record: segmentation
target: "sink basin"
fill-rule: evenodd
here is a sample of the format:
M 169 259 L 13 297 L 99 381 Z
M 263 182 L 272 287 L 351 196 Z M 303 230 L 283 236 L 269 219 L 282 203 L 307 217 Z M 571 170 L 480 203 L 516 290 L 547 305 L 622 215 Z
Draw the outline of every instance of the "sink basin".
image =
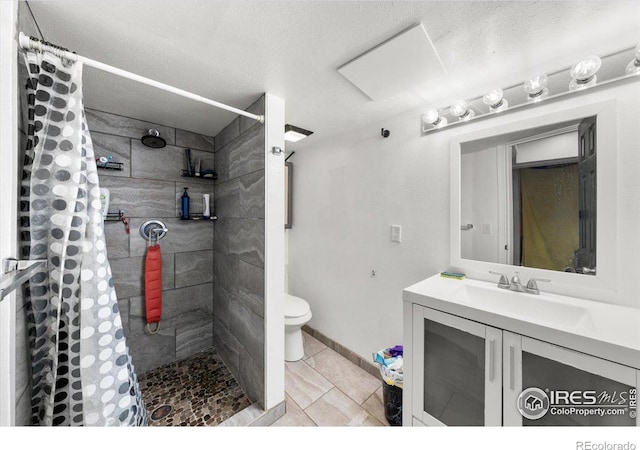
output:
M 589 312 L 586 308 L 557 300 L 553 296 L 544 294 L 537 295 L 507 290 L 480 282 L 474 283 L 469 281 L 452 293 L 452 300 L 470 305 L 469 306 L 526 320 L 532 322 L 551 323 L 564 328 L 579 329 L 583 331 L 593 330 L 594 326 Z

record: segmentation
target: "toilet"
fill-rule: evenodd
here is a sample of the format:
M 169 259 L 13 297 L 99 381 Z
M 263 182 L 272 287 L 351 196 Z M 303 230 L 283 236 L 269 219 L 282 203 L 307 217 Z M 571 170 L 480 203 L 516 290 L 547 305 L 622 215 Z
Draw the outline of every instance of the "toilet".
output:
M 284 293 L 285 331 L 285 361 L 299 361 L 304 355 L 303 340 L 301 328 L 305 324 L 312 318 L 312 316 L 309 305 L 304 299 Z

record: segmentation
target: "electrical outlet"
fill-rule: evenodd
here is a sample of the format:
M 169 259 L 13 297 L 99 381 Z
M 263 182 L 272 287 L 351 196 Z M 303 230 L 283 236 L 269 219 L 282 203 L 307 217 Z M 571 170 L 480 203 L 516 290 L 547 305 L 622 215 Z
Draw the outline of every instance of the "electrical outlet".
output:
M 371 277 L 374 278 L 376 277 L 376 273 L 375 270 L 372 269 L 371 272 Z
M 391 241 L 400 243 L 402 239 L 402 226 L 400 225 L 391 225 Z

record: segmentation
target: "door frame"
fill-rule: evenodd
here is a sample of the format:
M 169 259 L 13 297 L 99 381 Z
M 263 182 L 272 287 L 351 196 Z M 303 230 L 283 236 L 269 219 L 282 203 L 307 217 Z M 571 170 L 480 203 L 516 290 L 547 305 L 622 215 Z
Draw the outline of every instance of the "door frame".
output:
M 0 134 L 3 138 L 0 142 L 0 193 L 0 259 L 17 256 L 17 209 L 18 187 L 18 116 L 17 55 L 17 43 L 16 36 L 18 12 L 18 1 L 6 2 L 2 1 L 0 5 L 0 85 L 4 87 L 0 92 Z M 16 360 L 15 356 L 16 296 L 12 293 L 0 301 L 0 426 L 15 426 L 15 372 Z

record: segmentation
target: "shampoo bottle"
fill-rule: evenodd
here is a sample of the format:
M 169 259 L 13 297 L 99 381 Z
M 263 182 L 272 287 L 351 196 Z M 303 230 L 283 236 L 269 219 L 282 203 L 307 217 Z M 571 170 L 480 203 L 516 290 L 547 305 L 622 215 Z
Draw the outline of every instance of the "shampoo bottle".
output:
M 181 198 L 182 201 L 181 206 L 182 204 L 181 215 L 181 219 L 189 219 L 190 198 L 189 197 L 187 192 L 188 188 L 184 187 L 184 192 Z
M 210 202 L 209 204 L 210 198 L 210 194 L 203 194 L 203 219 L 210 219 Z

